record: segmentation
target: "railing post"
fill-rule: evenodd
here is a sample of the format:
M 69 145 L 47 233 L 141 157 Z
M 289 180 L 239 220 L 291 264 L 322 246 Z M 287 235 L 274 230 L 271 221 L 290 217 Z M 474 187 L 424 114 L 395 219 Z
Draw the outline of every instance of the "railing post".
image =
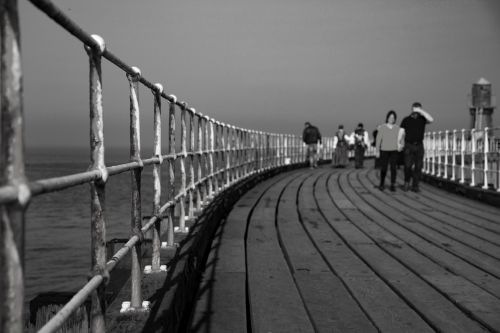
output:
M 158 219 L 153 229 L 152 246 L 152 261 L 151 268 L 153 272 L 157 272 L 161 271 L 161 258 L 160 254 L 161 250 L 161 225 L 162 217 L 160 216 L 161 198 L 161 167 L 163 160 L 161 141 L 161 95 L 163 91 L 163 86 L 157 82 L 153 91 L 154 101 L 154 156 L 158 159 L 158 163 L 155 163 L 153 167 L 153 185 L 154 189 L 153 200 L 153 215 L 157 217 Z
M 475 163 L 476 143 L 475 133 L 475 129 L 471 129 L 471 175 L 471 181 L 470 186 L 475 186 L 475 168 L 476 170 Z
M 445 143 L 444 160 L 444 179 L 448 179 L 448 163 L 449 145 L 449 131 L 447 130 L 445 130 L 445 140 L 444 145 Z
M 443 144 L 442 135 L 442 131 L 438 131 L 437 134 L 437 138 L 436 145 L 437 143 L 437 148 L 436 150 L 438 155 L 437 162 L 437 177 L 443 178 L 442 177 L 442 154 L 443 156 L 442 149 Z
M 432 164 L 431 175 L 435 176 L 436 174 L 436 136 L 436 132 L 432 132 Z
M 213 181 L 214 173 L 214 124 L 212 119 L 207 117 L 207 124 L 208 130 L 207 128 L 208 158 L 208 177 L 207 181 L 208 187 L 208 196 L 210 200 L 213 198 L 215 189 L 214 188 L 214 179 Z
M 25 210 L 30 198 L 30 193 L 25 174 L 24 147 L 24 127 L 22 93 L 23 89 L 21 65 L 20 35 L 17 4 L 17 0 L 5 0 L 0 2 L 0 24 L 1 90 L 0 101 L 1 105 L 0 176 L 0 185 L 9 185 L 15 187 L 18 193 L 16 202 L 0 206 L 1 219 L 0 224 L 0 331 L 5 333 L 22 332 L 24 326 L 23 313 L 24 291 L 24 244 Z
M 130 307 L 133 309 L 142 309 L 142 297 L 141 282 L 142 278 L 141 255 L 141 243 L 143 236 L 141 230 L 142 226 L 141 199 L 141 184 L 142 162 L 140 152 L 140 120 L 138 83 L 141 73 L 138 68 L 133 67 L 134 73 L 127 73 L 127 77 L 129 81 L 130 91 L 130 160 L 134 162 L 138 162 L 140 166 L 135 168 L 131 172 L 131 228 L 132 233 L 139 236 L 140 240 L 131 250 L 131 302 Z
M 175 110 L 177 99 L 175 95 L 169 95 L 170 99 L 169 110 L 169 144 L 167 165 L 168 169 L 168 173 L 167 202 L 172 202 L 172 206 L 168 208 L 167 213 L 167 242 L 166 247 L 174 247 L 174 216 L 175 204 L 173 201 L 175 197 L 175 168 L 176 158 L 175 135 L 176 126 L 175 121 Z
M 198 152 L 197 156 L 198 156 L 197 172 L 198 176 L 197 178 L 198 184 L 196 188 L 197 199 L 196 202 L 196 209 L 198 212 L 201 211 L 203 202 L 206 200 L 206 186 L 200 183 L 203 176 L 203 171 L 205 167 L 205 162 L 203 146 L 204 138 L 203 126 L 204 116 L 201 114 L 199 114 L 197 124 L 198 133 L 197 137 L 198 143 Z
M 188 216 L 189 220 L 194 218 L 194 194 L 195 188 L 194 163 L 195 147 L 194 149 L 195 133 L 194 122 L 195 112 L 196 112 L 194 108 L 188 108 L 189 114 L 189 125 L 190 123 L 189 129 L 190 133 L 189 138 L 189 157 L 190 155 L 189 175 L 190 181 L 188 198 L 189 196 Z
M 453 129 L 452 138 L 452 173 L 451 180 L 454 181 L 456 180 L 456 163 L 457 143 L 457 130 L 455 129 Z
M 179 211 L 179 224 L 178 229 L 175 229 L 180 233 L 186 233 L 188 230 L 185 225 L 185 217 L 186 185 L 186 170 L 185 163 L 187 155 L 187 144 L 186 139 L 187 139 L 186 116 L 186 109 L 187 105 L 185 102 L 181 102 L 181 138 L 180 136 L 181 144 L 180 171 L 180 187 L 179 194 L 180 192 Z
M 429 133 L 425 131 L 423 140 L 424 144 L 424 150 L 423 169 L 423 173 L 428 174 L 429 155 L 428 136 Z
M 488 174 L 489 170 L 488 159 L 489 148 L 488 133 L 488 127 L 485 127 L 483 131 L 483 152 L 484 156 L 483 165 L 483 176 L 484 174 L 483 180 L 484 178 L 483 185 L 482 189 L 488 189 Z
M 462 129 L 461 132 L 461 156 L 460 175 L 460 179 L 459 183 L 464 184 L 465 182 L 465 154 L 466 146 L 465 133 L 465 129 Z
M 92 35 L 93 39 L 99 44 L 99 48 L 95 48 L 85 47 L 89 57 L 90 116 L 90 126 L 91 170 L 98 170 L 101 174 L 100 180 L 90 182 L 91 210 L 91 263 L 92 275 L 101 274 L 105 274 L 106 264 L 106 226 L 104 213 L 105 211 L 105 186 L 108 175 L 105 163 L 103 114 L 102 95 L 102 81 L 101 56 L 105 49 L 105 44 L 103 39 L 96 35 Z M 106 306 L 105 293 L 105 284 L 101 284 L 101 286 L 91 294 L 91 313 L 90 320 L 91 332 L 105 332 L 105 310 Z
M 219 185 L 220 167 L 220 157 L 221 153 L 220 146 L 220 122 L 215 120 L 214 120 L 212 129 L 213 131 L 212 153 L 213 155 L 213 176 L 212 178 L 214 191 L 214 195 L 218 194 L 220 189 Z
M 234 179 L 233 174 L 237 167 L 237 159 L 233 157 L 235 150 L 233 146 L 233 131 L 232 126 L 225 126 L 226 132 L 226 141 L 227 142 L 223 143 L 225 151 L 225 164 L 226 174 L 224 188 L 228 187 L 233 179 Z M 224 140 L 224 134 L 223 137 Z
M 425 159 L 427 160 L 426 167 L 426 172 L 427 174 L 431 174 L 432 162 L 432 134 L 433 133 L 430 132 L 426 133 L 426 142 L 425 146 L 427 158 Z

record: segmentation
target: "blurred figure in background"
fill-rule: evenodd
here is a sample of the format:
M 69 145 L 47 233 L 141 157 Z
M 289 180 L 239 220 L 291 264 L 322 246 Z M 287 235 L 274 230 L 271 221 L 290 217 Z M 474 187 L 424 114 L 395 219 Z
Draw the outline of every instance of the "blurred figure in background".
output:
M 333 148 L 334 150 L 332 158 L 332 166 L 339 168 L 344 168 L 348 163 L 348 148 L 351 141 L 351 138 L 345 133 L 343 125 L 339 125 L 338 130 L 334 137 L 333 144 Z
M 355 161 L 355 169 L 363 168 L 365 150 L 369 147 L 370 143 L 368 132 L 364 128 L 362 123 L 359 123 L 357 127 L 351 135 L 354 141 Z
M 313 126 L 310 122 L 305 122 L 305 127 L 303 131 L 303 140 L 307 147 L 307 160 L 310 168 L 312 169 L 318 167 L 318 143 L 321 144 L 321 135 L 317 127 Z

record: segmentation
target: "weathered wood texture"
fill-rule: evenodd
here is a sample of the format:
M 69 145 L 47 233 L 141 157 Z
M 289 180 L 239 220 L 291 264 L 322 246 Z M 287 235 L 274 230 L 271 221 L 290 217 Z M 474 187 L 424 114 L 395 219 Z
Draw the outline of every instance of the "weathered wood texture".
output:
M 422 183 L 422 193 L 380 191 L 375 186 L 378 182 L 378 171 L 371 169 L 335 169 L 324 167 L 315 170 L 303 169 L 280 174 L 255 187 L 236 204 L 214 240 L 196 305 L 193 311 L 191 332 L 471 332 L 500 331 L 500 208 L 463 198 Z

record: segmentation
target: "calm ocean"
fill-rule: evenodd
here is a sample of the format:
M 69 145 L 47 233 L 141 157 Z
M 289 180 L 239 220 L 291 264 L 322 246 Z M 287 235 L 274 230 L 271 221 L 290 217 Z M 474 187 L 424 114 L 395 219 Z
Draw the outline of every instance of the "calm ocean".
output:
M 26 285 L 25 300 L 28 302 L 39 293 L 49 291 L 76 291 L 87 282 L 86 277 L 90 269 L 90 200 L 89 185 L 85 184 L 73 188 L 33 198 L 26 215 Z M 26 150 L 27 175 L 30 181 L 86 171 L 89 165 L 89 150 L 81 148 L 39 148 Z M 106 207 L 105 216 L 107 223 L 107 239 L 128 237 L 130 228 L 130 173 L 128 172 L 109 178 L 106 189 Z M 152 207 L 152 166 L 143 169 L 142 188 L 142 215 L 150 215 Z M 106 164 L 109 166 L 128 162 L 128 148 L 106 150 Z M 151 153 L 143 152 L 143 158 L 151 157 Z

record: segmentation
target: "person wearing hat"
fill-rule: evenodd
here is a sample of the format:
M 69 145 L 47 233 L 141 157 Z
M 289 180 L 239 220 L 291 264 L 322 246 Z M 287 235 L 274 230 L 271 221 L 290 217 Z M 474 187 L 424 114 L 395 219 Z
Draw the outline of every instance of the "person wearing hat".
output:
M 359 123 L 357 127 L 354 131 L 351 136 L 354 140 L 355 162 L 355 169 L 363 168 L 365 149 L 370 145 L 370 141 L 368 132 L 364 128 L 362 123 Z

